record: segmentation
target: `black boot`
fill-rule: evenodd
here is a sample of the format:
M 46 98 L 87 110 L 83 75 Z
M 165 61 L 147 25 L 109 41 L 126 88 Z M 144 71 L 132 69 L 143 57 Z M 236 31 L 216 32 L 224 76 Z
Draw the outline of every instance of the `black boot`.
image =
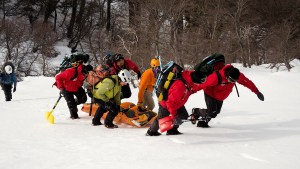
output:
M 167 131 L 166 135 L 179 135 L 184 134 L 180 132 L 179 133 L 178 128 L 172 128 L 172 129 Z
M 151 131 L 149 128 L 146 133 L 146 136 L 159 136 L 162 134 L 157 131 Z
M 99 120 L 94 118 L 92 120 L 92 125 L 95 126 L 102 125 L 101 120 L 100 122 L 100 118 Z
M 78 113 L 78 111 L 77 107 L 73 107 L 69 109 L 70 113 L 70 118 L 74 120 L 75 119 L 79 119 L 78 115 L 77 111 Z
M 105 127 L 111 129 L 118 128 L 118 126 L 117 125 L 110 123 L 112 124 L 105 124 Z
M 209 127 L 208 122 L 204 121 L 198 121 L 197 126 L 198 127 L 205 128 L 209 128 L 210 126 Z

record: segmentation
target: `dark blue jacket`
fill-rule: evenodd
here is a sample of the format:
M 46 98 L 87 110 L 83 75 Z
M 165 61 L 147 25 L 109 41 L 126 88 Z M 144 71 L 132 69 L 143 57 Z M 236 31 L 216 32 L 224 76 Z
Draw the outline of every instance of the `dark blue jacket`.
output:
M 3 71 L 0 75 L 0 80 L 1 84 L 7 84 L 5 85 L 12 84 L 14 85 L 14 88 L 16 88 L 17 82 L 17 80 L 15 72 L 13 72 L 10 74 L 8 74 L 4 72 Z

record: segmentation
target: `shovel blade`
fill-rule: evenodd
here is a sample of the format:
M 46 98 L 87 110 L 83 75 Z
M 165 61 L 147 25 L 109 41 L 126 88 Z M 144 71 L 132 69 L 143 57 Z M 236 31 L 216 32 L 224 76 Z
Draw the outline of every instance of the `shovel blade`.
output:
M 47 121 L 51 124 L 54 124 L 54 115 L 53 117 L 52 112 L 53 110 L 49 112 L 46 112 L 45 117 Z

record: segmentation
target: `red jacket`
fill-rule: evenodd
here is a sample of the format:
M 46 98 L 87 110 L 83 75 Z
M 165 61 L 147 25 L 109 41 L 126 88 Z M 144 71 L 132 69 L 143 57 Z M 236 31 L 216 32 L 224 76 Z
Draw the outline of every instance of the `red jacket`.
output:
M 191 89 L 194 87 L 195 87 L 196 84 L 192 82 L 191 77 L 190 75 L 192 71 L 183 71 L 182 76 L 184 80 L 185 80 L 187 84 L 186 84 L 181 80 L 174 80 L 176 81 L 172 83 L 168 91 L 168 96 L 167 100 L 164 100 L 160 102 L 160 105 L 168 110 L 173 118 L 175 118 L 177 115 L 177 110 L 184 105 L 187 101 L 190 95 L 194 93 Z
M 138 74 L 140 71 L 137 65 L 132 61 L 128 59 L 124 59 L 124 64 L 122 68 L 117 65 L 115 61 L 115 63 L 113 63 L 113 67 L 111 69 L 111 74 L 117 74 L 123 69 L 132 70 Z
M 218 77 L 216 73 L 214 73 L 208 76 L 205 83 L 203 83 L 199 85 L 195 88 L 193 89 L 196 91 L 203 89 L 204 89 L 204 93 L 218 100 L 222 101 L 226 99 L 232 91 L 232 87 L 233 88 L 235 83 L 232 83 L 228 81 L 225 75 L 225 70 L 230 67 L 232 67 L 232 65 L 228 64 L 220 70 L 219 71 L 219 72 L 221 76 L 221 84 L 218 84 Z M 248 88 L 253 92 L 256 94 L 258 93 L 258 90 L 254 83 L 250 80 L 242 73 L 240 73 L 239 79 L 236 81 L 240 84 Z
M 57 75 L 56 74 L 55 80 L 56 78 L 56 84 L 57 88 L 61 90 L 63 88 L 65 88 L 66 91 L 71 92 L 77 92 L 77 91 L 83 84 L 83 82 L 85 78 L 84 74 L 82 73 L 83 65 L 80 65 L 76 68 L 69 68 L 62 72 Z M 77 70 L 77 75 L 75 78 L 76 72 Z

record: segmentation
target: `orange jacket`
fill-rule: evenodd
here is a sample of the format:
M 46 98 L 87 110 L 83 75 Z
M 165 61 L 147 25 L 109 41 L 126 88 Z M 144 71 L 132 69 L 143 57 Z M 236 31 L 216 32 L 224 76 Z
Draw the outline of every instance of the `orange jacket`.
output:
M 151 92 L 153 91 L 156 80 L 155 76 L 154 78 L 154 73 L 152 69 L 153 68 L 150 68 L 146 70 L 142 75 L 140 80 L 138 96 L 138 102 L 143 102 L 144 94 L 146 90 Z

